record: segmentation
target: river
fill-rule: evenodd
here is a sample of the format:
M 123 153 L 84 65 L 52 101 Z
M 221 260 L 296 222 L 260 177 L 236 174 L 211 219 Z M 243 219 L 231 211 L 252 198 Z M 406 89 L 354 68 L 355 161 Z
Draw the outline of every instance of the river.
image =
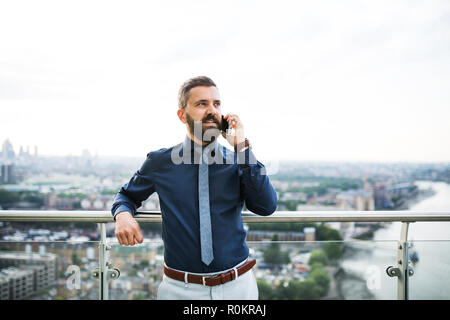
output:
M 397 241 L 400 236 L 401 222 L 396 222 L 375 231 L 373 239 L 369 246 L 356 243 L 349 246 L 341 262 L 341 266 L 346 276 L 340 281 L 341 295 L 346 299 L 397 299 L 397 278 L 388 277 L 385 271 L 388 266 L 397 266 Z M 450 299 L 450 222 L 416 222 L 409 225 L 408 237 L 413 247 L 409 250 L 415 250 L 418 254 L 419 260 L 413 264 L 414 274 L 410 279 L 409 294 L 409 299 Z M 412 205 L 409 210 L 437 212 L 442 211 L 450 212 L 450 185 L 443 182 L 417 181 L 417 186 L 421 189 L 432 188 L 436 193 L 432 196 Z

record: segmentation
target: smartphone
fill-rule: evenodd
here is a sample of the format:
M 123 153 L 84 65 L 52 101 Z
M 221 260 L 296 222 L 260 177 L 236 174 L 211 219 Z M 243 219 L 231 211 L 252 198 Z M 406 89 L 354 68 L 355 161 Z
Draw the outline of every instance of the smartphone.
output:
M 222 116 L 222 122 L 221 131 L 225 131 L 227 133 L 228 128 L 229 130 L 229 125 L 227 120 L 225 119 L 223 115 Z

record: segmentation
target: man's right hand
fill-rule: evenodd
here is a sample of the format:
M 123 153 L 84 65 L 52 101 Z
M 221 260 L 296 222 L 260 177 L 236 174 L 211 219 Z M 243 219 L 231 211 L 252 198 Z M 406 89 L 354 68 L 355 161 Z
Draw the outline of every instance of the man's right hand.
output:
M 143 242 L 143 237 L 139 225 L 130 212 L 122 211 L 117 214 L 115 218 L 116 222 L 116 229 L 115 234 L 118 240 L 121 245 L 130 246 Z

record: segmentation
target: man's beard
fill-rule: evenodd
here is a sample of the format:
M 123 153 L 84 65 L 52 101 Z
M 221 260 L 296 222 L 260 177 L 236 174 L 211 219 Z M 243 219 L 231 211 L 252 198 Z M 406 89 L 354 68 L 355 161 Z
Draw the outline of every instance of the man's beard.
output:
M 220 134 L 220 124 L 216 118 L 212 115 L 207 116 L 202 121 L 198 120 L 196 121 L 186 113 L 186 118 L 188 126 L 189 132 L 200 141 L 203 141 L 208 143 L 216 140 Z M 213 120 L 215 124 L 216 122 L 217 127 L 204 128 L 202 124 L 209 120 Z

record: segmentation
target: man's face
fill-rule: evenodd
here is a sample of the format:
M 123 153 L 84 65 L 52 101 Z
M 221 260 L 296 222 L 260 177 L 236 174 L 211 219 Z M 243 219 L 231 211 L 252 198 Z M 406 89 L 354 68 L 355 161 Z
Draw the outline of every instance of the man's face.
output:
M 188 128 L 191 134 L 194 135 L 194 128 L 195 122 L 202 127 L 201 133 L 203 137 L 196 137 L 200 140 L 203 140 L 204 133 L 209 129 L 216 129 L 213 135 L 217 137 L 220 132 L 221 120 L 221 106 L 219 93 L 217 88 L 213 86 L 208 87 L 204 86 L 193 87 L 189 92 L 189 98 L 187 102 L 187 105 L 184 111 Z

